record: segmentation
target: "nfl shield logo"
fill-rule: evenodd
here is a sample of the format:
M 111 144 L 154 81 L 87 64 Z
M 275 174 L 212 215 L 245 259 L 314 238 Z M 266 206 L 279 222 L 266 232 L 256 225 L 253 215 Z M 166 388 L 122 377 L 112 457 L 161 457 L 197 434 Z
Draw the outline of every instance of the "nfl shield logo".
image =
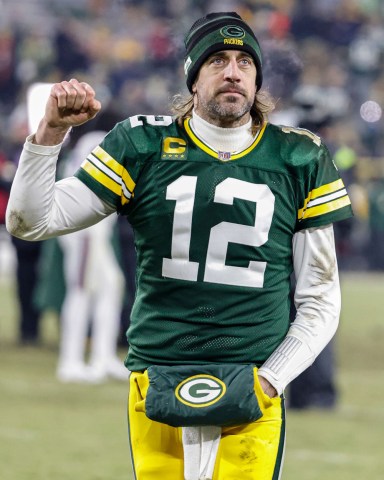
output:
M 218 156 L 219 160 L 226 161 L 231 159 L 231 152 L 218 151 Z

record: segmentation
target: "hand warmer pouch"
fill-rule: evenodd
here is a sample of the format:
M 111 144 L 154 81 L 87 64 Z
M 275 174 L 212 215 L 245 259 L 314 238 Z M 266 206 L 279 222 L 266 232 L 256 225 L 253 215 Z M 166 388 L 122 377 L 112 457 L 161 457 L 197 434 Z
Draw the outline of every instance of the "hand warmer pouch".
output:
M 207 364 L 203 365 L 163 366 L 152 366 L 148 368 L 149 386 L 145 401 L 145 410 L 147 418 L 176 427 L 215 425 L 220 426 L 233 426 L 253 422 L 260 418 L 262 414 L 254 388 L 255 381 L 254 377 L 257 373 L 257 369 L 252 364 Z

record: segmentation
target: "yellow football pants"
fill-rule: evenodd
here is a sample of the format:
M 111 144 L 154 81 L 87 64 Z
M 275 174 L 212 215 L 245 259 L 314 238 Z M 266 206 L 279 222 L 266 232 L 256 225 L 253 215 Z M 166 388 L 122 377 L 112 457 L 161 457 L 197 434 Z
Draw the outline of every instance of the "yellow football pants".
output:
M 285 436 L 285 417 L 284 400 L 279 397 L 272 399 L 265 395 L 255 374 L 255 390 L 263 416 L 255 422 L 235 427 L 223 427 L 220 443 L 215 465 L 213 480 L 279 480 L 281 471 Z M 149 419 L 142 410 L 149 384 L 147 373 L 132 372 L 130 379 L 130 387 L 128 407 L 129 436 L 134 474 L 136 480 L 184 480 L 182 433 L 182 429 L 169 426 Z

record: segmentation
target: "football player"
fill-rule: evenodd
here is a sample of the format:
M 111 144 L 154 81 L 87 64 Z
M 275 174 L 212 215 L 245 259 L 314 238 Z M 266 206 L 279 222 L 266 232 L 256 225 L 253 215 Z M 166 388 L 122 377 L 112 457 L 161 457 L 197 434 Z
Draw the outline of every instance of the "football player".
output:
M 130 371 L 129 433 L 135 478 L 139 480 L 171 479 L 274 480 L 280 478 L 285 440 L 284 387 L 310 365 L 336 332 L 341 302 L 332 223 L 352 216 L 350 200 L 328 151 L 320 138 L 309 131 L 269 124 L 267 115 L 272 105 L 262 91 L 262 58 L 259 44 L 251 27 L 234 12 L 211 13 L 196 22 L 186 36 L 185 74 L 190 96 L 176 100 L 174 117 L 158 115 L 136 115 L 116 125 L 84 161 L 74 176 L 55 183 L 55 167 L 61 144 L 69 129 L 93 118 L 101 108 L 90 85 L 75 79 L 54 84 L 37 132 L 27 138 L 8 204 L 7 229 L 14 235 L 29 240 L 40 240 L 86 228 L 116 211 L 127 218 L 134 230 L 137 253 L 137 292 L 128 333 L 129 349 L 125 364 Z M 297 314 L 291 325 L 289 319 L 289 279 L 294 271 L 297 284 L 294 298 Z

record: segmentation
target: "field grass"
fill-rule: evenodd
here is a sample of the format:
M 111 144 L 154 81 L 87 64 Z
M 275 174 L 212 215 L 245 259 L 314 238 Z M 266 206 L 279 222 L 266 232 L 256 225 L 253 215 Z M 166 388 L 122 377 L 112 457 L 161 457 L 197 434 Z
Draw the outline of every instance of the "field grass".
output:
M 17 308 L 12 281 L 3 281 L 0 285 L 0 474 L 1 480 L 132 480 L 126 428 L 126 406 L 127 388 L 124 383 L 114 382 L 98 386 L 60 385 L 55 378 L 58 332 L 56 318 L 48 313 L 43 319 L 43 345 L 38 348 L 16 346 Z M 314 411 L 300 412 L 288 411 L 287 447 L 283 480 L 379 480 L 383 478 L 384 462 L 382 447 L 384 436 L 384 407 L 382 399 L 384 392 L 384 276 L 349 275 L 342 277 L 343 309 L 341 324 L 337 337 L 339 401 L 337 408 L 332 412 Z

